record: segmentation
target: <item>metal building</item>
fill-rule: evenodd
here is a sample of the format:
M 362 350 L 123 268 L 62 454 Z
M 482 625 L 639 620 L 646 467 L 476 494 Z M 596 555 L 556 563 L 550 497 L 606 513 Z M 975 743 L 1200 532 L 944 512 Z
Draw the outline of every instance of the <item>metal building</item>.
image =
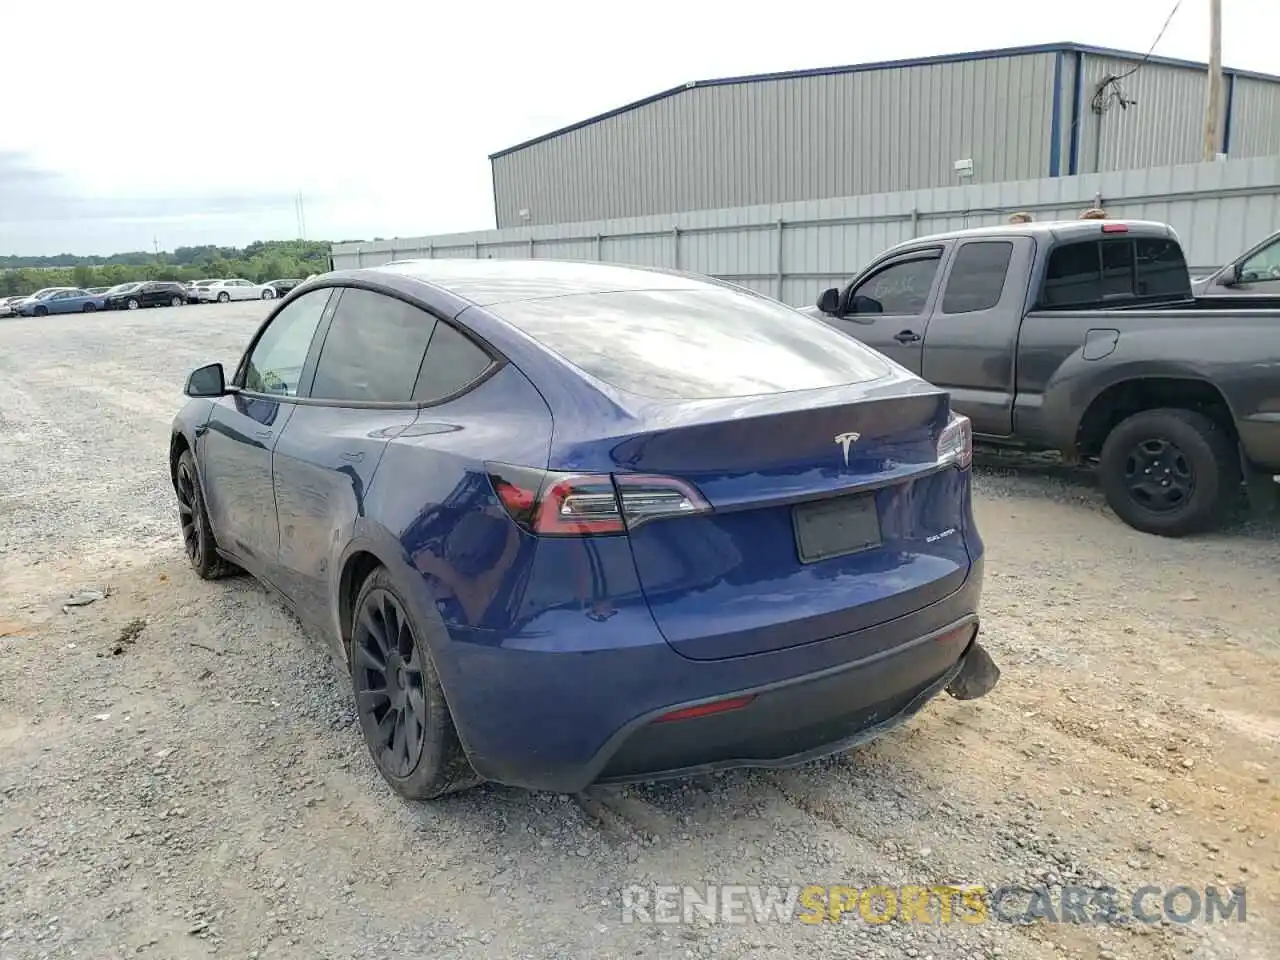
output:
M 498 228 L 573 222 L 1062 176 L 1196 162 L 1202 158 L 1206 69 L 1203 64 L 1065 43 L 688 83 L 490 155 Z M 1224 69 L 1221 152 L 1235 159 L 1280 154 L 1280 77 Z

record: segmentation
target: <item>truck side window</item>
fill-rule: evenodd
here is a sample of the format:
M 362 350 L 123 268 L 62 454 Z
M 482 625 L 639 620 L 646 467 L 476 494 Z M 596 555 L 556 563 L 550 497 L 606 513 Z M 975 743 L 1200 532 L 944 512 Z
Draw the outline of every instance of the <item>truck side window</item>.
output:
M 996 307 L 1002 294 L 1013 249 L 1012 243 L 1007 241 L 966 242 L 958 251 L 947 282 L 942 301 L 942 314 L 956 314 L 986 310 Z
M 1177 242 L 1169 239 L 1148 237 L 1136 239 L 1114 239 L 1066 244 L 1058 247 L 1050 253 L 1040 303 L 1041 308 L 1084 306 L 1125 298 L 1178 298 L 1191 296 L 1185 259 Z
M 923 313 L 941 260 L 936 256 L 896 262 L 884 268 L 867 279 L 853 291 L 850 300 L 854 297 L 867 298 L 860 304 L 858 312 L 890 315 L 915 316 Z

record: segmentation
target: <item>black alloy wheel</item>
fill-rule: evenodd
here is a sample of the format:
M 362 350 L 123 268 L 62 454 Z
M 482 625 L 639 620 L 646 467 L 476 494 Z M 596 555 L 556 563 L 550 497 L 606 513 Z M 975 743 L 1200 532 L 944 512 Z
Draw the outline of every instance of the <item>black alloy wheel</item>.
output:
M 1183 509 L 1195 490 L 1195 475 L 1186 454 L 1172 441 L 1160 437 L 1137 441 L 1131 448 L 1125 461 L 1125 484 L 1130 498 L 1151 512 L 1163 514 Z
M 203 579 L 216 579 L 232 572 L 236 569 L 219 555 L 207 514 L 192 454 L 188 449 L 182 453 L 175 467 L 173 481 L 178 504 L 180 528 L 185 553 L 195 572 Z
M 480 783 L 462 748 L 429 652 L 419 629 L 386 569 L 378 567 L 363 584 L 354 605 L 351 644 L 351 673 L 357 711 L 366 742 L 378 770 L 397 793 L 411 800 L 431 799 Z

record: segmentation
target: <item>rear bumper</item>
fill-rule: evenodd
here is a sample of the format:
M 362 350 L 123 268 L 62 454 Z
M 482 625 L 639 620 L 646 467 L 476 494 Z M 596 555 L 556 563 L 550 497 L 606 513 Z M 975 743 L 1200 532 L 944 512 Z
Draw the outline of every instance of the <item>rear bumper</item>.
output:
M 936 634 L 889 651 L 891 655 L 771 686 L 734 692 L 736 696 L 754 697 L 744 708 L 692 719 L 660 722 L 667 709 L 637 720 L 618 732 L 602 752 L 607 757 L 596 783 L 621 783 L 684 777 L 740 767 L 787 768 L 840 752 L 885 734 L 918 712 L 958 676 L 979 628 L 976 617 Z M 680 704 L 673 709 L 698 705 Z
M 557 631 L 517 637 L 450 627 L 448 639 L 432 647 L 458 731 L 473 766 L 487 780 L 533 789 L 575 793 L 594 783 L 664 779 L 735 767 L 780 767 L 805 762 L 881 735 L 910 717 L 957 678 L 976 643 L 983 563 L 978 552 L 966 582 L 953 595 L 904 616 L 854 633 L 776 651 L 715 661 L 692 661 L 679 655 L 662 639 L 642 599 L 619 606 L 606 623 L 581 619 L 582 636 L 608 637 L 608 648 L 579 645 Z M 671 711 L 740 695 L 754 698 L 740 709 L 686 720 L 654 722 Z

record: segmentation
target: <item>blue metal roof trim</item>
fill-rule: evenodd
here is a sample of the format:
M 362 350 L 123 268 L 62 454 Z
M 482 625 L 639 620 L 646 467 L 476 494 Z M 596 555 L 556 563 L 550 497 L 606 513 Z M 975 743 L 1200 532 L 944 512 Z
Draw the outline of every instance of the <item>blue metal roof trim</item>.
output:
M 1070 42 L 1062 42 L 1004 48 L 995 48 L 978 51 L 801 70 L 737 76 L 685 83 L 527 140 L 489 155 L 491 161 L 532 146 L 626 113 L 697 87 L 721 86 L 843 74 L 889 69 L 937 65 L 1049 53 L 1083 53 L 1132 61 L 1142 59 L 1143 55 L 1139 53 Z M 1205 70 L 1207 64 L 1153 55 L 1146 59 L 1150 64 Z M 1224 72 L 1240 77 L 1280 83 L 1280 76 L 1224 67 Z

